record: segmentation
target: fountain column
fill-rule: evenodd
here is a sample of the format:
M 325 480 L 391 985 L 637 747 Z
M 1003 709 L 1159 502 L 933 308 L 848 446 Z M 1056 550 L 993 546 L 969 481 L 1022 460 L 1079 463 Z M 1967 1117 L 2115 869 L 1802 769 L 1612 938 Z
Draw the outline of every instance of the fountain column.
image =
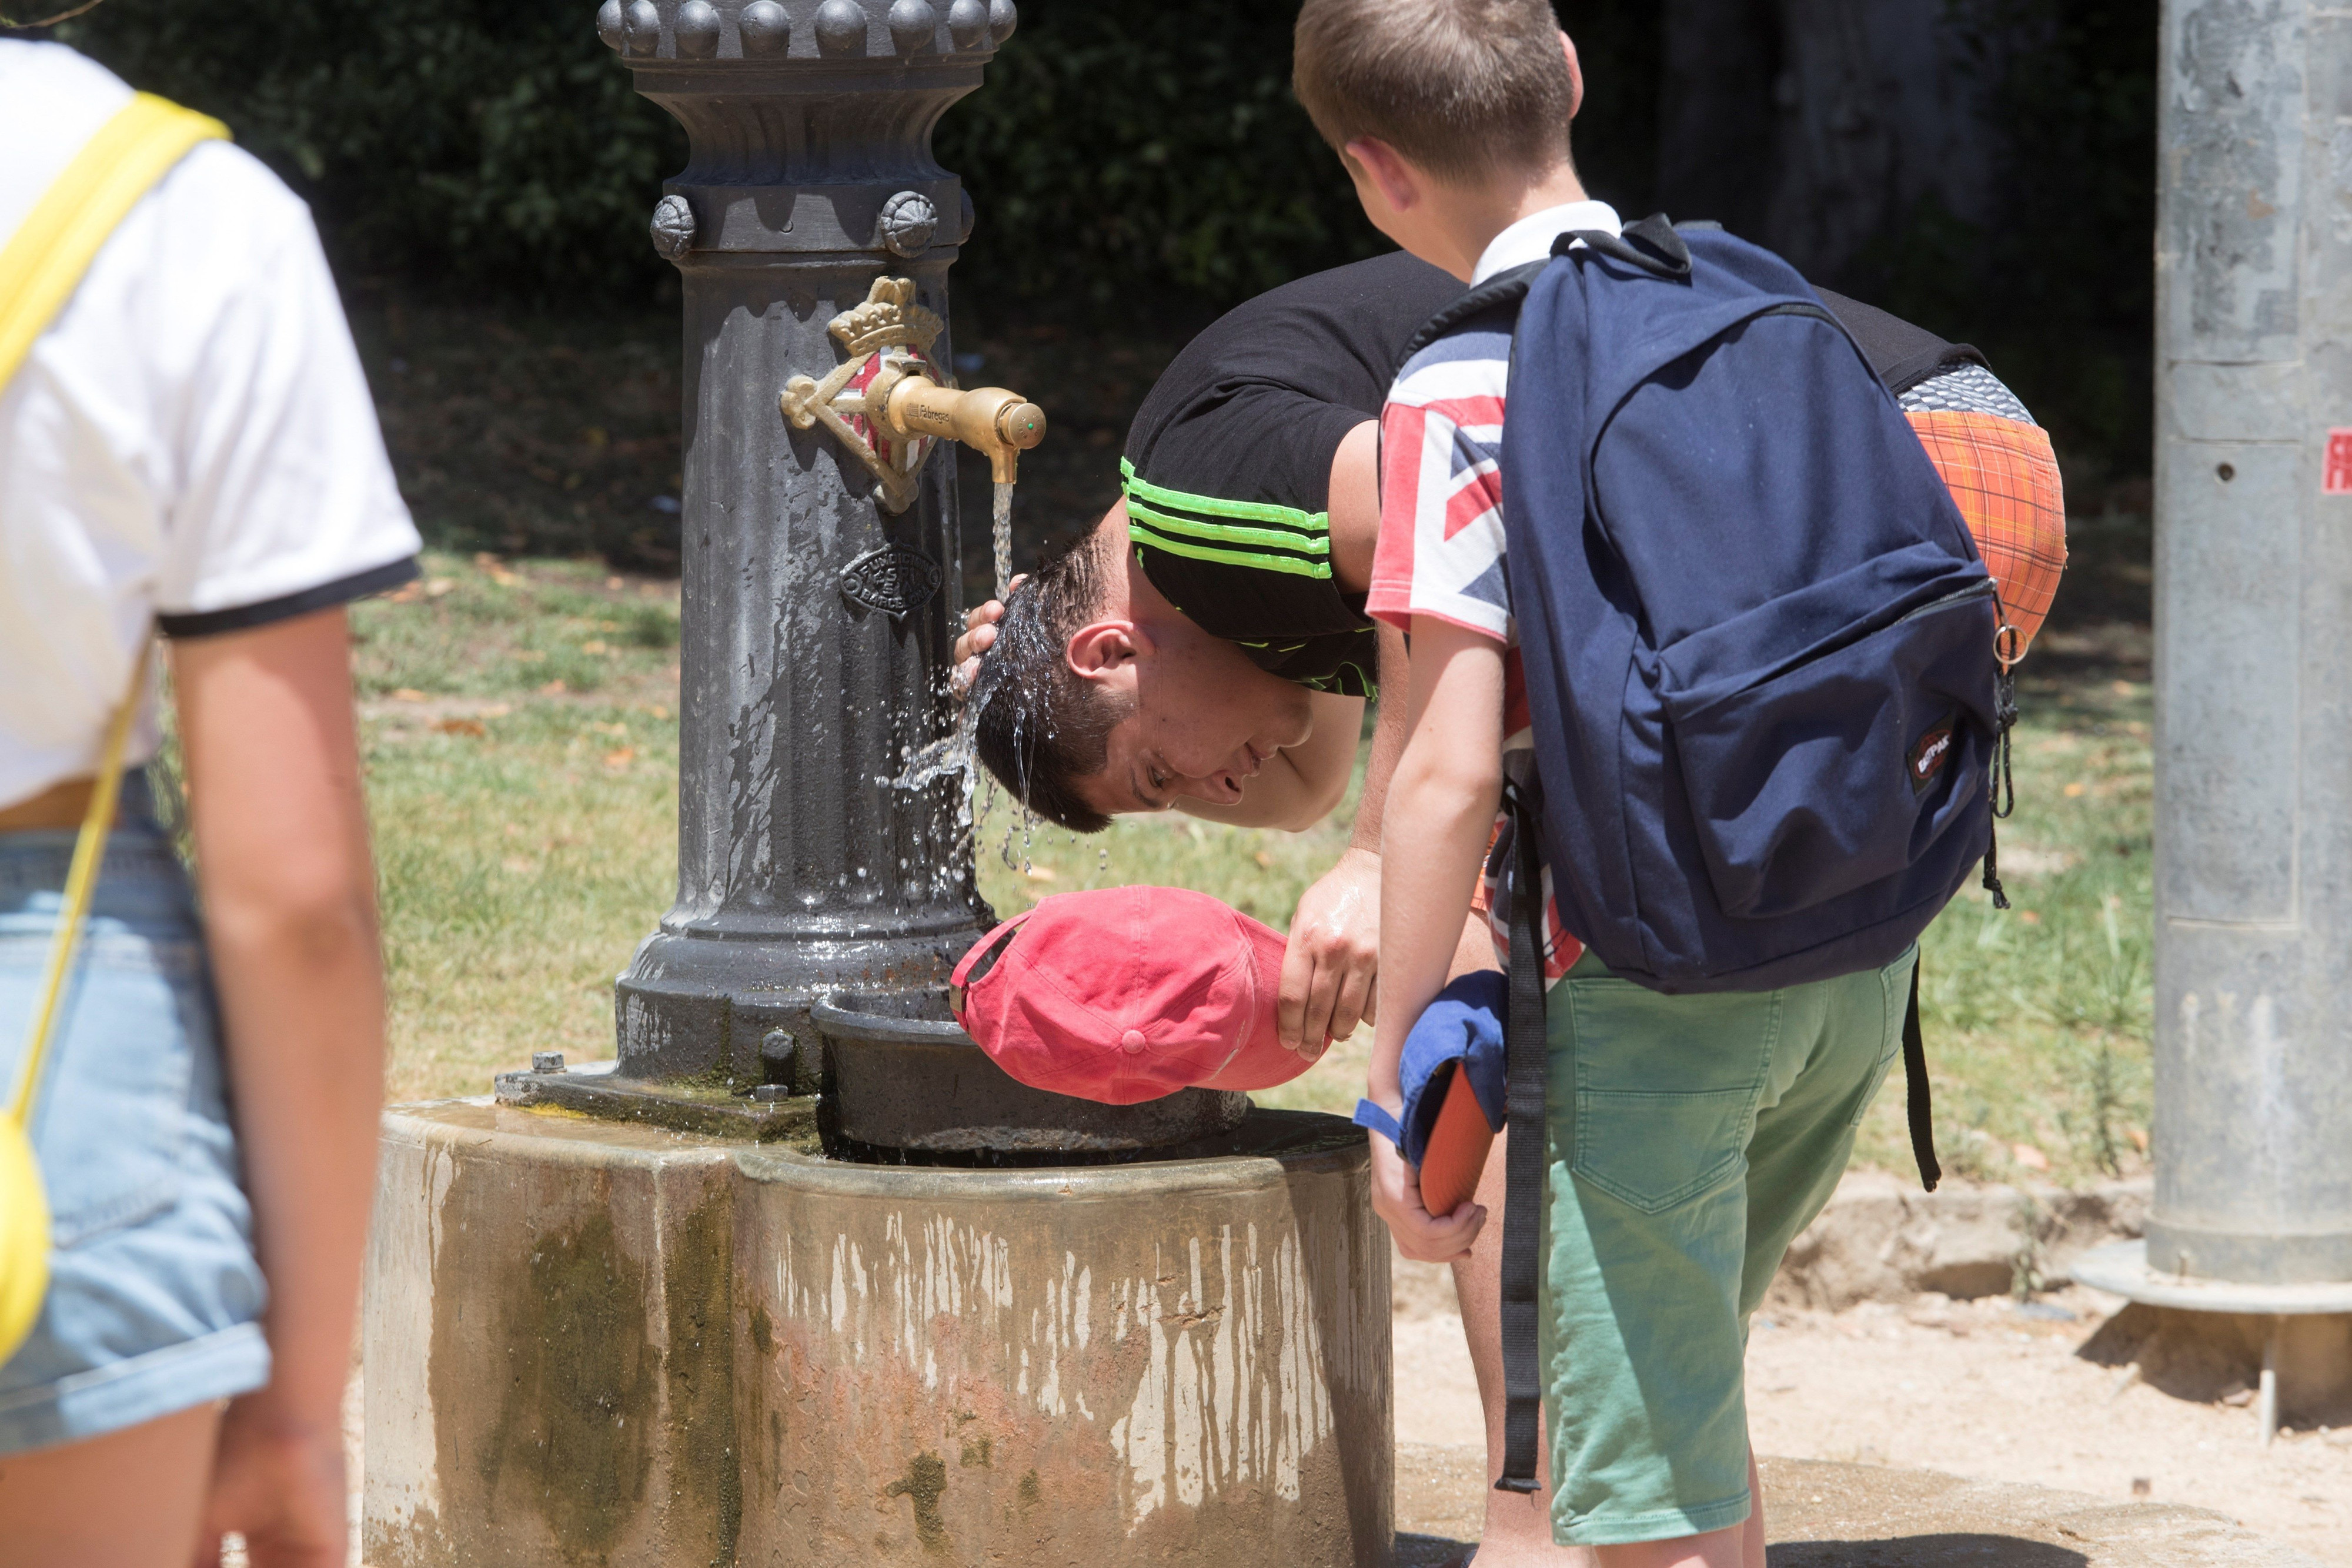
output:
M 951 723 L 940 685 L 960 609 L 955 464 L 923 463 L 910 505 L 883 506 L 882 483 L 823 428 L 793 429 L 777 402 L 791 376 L 828 371 L 848 352 L 827 326 L 865 301 L 877 276 L 912 279 L 915 306 L 940 323 L 928 358 L 953 365 L 946 275 L 974 220 L 958 179 L 931 157 L 930 131 L 949 107 L 973 89 L 1016 18 L 1011 0 L 866 0 L 786 7 L 769 0 L 724 10 L 700 0 L 606 0 L 597 24 L 646 94 L 686 126 L 692 151 L 653 214 L 653 241 L 680 269 L 684 300 L 684 460 L 678 895 L 617 983 L 618 1075 L 635 1080 L 760 1081 L 760 1043 L 776 1029 L 803 1039 L 809 1000 L 837 989 L 889 990 L 935 985 L 989 922 L 959 830 L 956 780 L 905 790 L 886 782 Z

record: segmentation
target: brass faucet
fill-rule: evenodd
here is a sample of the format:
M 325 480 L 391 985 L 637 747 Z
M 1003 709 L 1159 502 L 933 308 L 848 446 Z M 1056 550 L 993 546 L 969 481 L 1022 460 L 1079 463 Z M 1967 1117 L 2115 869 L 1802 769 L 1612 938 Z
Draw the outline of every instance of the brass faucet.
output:
M 902 511 L 914 500 L 920 470 L 934 439 L 959 441 L 988 455 L 995 483 L 1011 486 L 1016 480 L 1018 454 L 1041 443 L 1047 428 L 1044 411 L 1014 392 L 992 386 L 962 391 L 928 355 L 943 325 L 936 314 L 913 303 L 915 286 L 909 278 L 877 277 L 866 302 L 833 319 L 828 329 L 851 356 L 821 381 L 803 375 L 792 376 L 779 400 L 782 414 L 797 429 L 823 424 L 856 455 L 880 483 L 880 505 L 892 513 Z

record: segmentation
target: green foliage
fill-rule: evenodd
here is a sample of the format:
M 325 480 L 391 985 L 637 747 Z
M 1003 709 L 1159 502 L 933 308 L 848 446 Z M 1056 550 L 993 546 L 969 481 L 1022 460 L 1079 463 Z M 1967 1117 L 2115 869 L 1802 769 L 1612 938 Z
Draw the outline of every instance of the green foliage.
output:
M 663 174 L 683 164 L 684 137 L 666 114 L 636 95 L 593 29 L 593 6 L 576 0 L 528 0 L 491 7 L 457 0 L 273 0 L 260 6 L 230 0 L 114 0 L 57 32 L 138 86 L 216 115 L 312 204 L 342 276 L 446 281 L 528 297 L 605 298 L 643 293 L 670 273 L 652 254 L 643 229 Z
M 943 163 L 961 172 L 973 193 L 980 220 L 958 278 L 992 293 L 1103 300 L 1134 291 L 1179 291 L 1228 303 L 1298 276 L 1388 247 L 1364 220 L 1340 167 L 1289 91 L 1290 33 L 1297 3 L 1247 6 L 1214 0 L 1147 6 L 1106 6 L 1094 0 L 1023 0 L 1021 26 L 991 68 L 989 86 L 949 112 L 935 139 Z
M 1586 91 L 1572 128 L 1572 149 L 1580 177 L 1592 194 L 1632 216 L 1654 211 L 1664 49 L 1664 7 L 1654 0 L 1553 0 L 1562 26 L 1577 45 Z
M 661 179 L 685 162 L 683 132 L 644 99 L 594 35 L 593 1 L 346 0 L 113 0 L 58 31 L 135 82 L 219 115 L 314 204 L 343 277 L 515 299 L 609 305 L 676 287 L 643 232 Z M 1262 5 L 1192 0 L 1140 7 L 1080 0 L 1023 0 L 1021 26 L 991 66 L 987 86 L 950 110 L 936 134 L 938 154 L 972 190 L 980 223 L 957 275 L 967 300 L 1015 315 L 1081 306 L 1131 325 L 1140 307 L 1188 319 L 1305 273 L 1386 248 L 1287 88 L 1295 0 Z M 1863 255 L 1847 283 L 1868 298 L 1979 343 L 2048 424 L 2072 463 L 2098 476 L 2145 473 L 2149 443 L 2151 281 L 2146 244 L 2154 221 L 2155 28 L 2133 0 L 1980 0 L 1964 12 L 1997 87 L 1994 120 L 2007 139 L 2003 219 L 1982 232 L 1929 204 Z M 1580 165 L 1595 193 L 1634 213 L 1653 205 L 1664 10 L 1649 0 L 1555 0 L 1583 58 L 1589 94 L 1574 134 Z
M 2053 409 L 2058 440 L 2124 474 L 2147 473 L 2151 443 L 2153 274 L 2149 252 L 2156 219 L 2156 75 L 2158 36 L 2147 6 L 2129 0 L 2012 0 L 2020 33 L 2037 41 L 2013 57 L 2000 91 L 2000 113 L 2011 138 L 2011 203 L 2006 222 L 1989 246 L 1987 291 L 2009 301 L 2015 328 L 2002 334 L 2003 361 Z
M 1938 323 L 1986 350 L 2000 372 L 2047 425 L 2076 472 L 2096 479 L 2147 474 L 2151 454 L 2153 273 L 2148 253 L 2155 225 L 2157 31 L 2147 6 L 2129 0 L 1993 0 L 1970 25 L 1979 57 L 1997 76 L 1992 117 L 2004 137 L 2000 221 L 1981 231 L 1927 202 L 1861 259 L 1859 289 L 1899 315 Z
M 1265 5 L 1190 0 L 1148 7 L 1102 5 L 1098 0 L 1021 0 L 1022 26 L 991 68 L 989 85 L 950 111 L 935 138 L 942 162 L 961 172 L 974 196 L 980 222 L 957 274 L 959 285 L 990 298 L 1080 299 L 1098 304 L 1136 294 L 1184 296 L 1221 308 L 1301 275 L 1392 248 L 1366 221 L 1336 155 L 1324 144 L 1290 91 L 1291 35 L 1298 0 Z M 1579 163 L 1597 192 L 1647 192 L 1654 156 L 1659 29 L 1652 0 L 1555 0 L 1584 49 L 1590 91 L 1575 132 Z
M 640 97 L 593 31 L 591 0 L 535 0 L 492 8 L 456 0 L 278 0 L 259 7 L 220 0 L 113 0 L 58 33 L 138 85 L 218 115 L 314 205 L 343 276 L 398 279 L 540 300 L 640 299 L 672 276 L 646 245 L 643 227 L 662 178 L 684 164 L 684 135 L 666 115 Z M 988 86 L 950 110 L 937 132 L 938 154 L 972 190 L 981 222 L 957 277 L 983 298 L 1088 302 L 1175 296 L 1219 308 L 1295 277 L 1387 248 L 1288 89 L 1293 0 L 1261 7 L 1194 0 L 1149 7 L 1108 6 L 1081 0 L 1024 0 L 1021 25 L 991 68 Z M 1621 64 L 1599 70 L 1579 138 L 1623 184 L 1647 185 L 1656 33 L 1632 0 L 1564 0 L 1571 20 Z

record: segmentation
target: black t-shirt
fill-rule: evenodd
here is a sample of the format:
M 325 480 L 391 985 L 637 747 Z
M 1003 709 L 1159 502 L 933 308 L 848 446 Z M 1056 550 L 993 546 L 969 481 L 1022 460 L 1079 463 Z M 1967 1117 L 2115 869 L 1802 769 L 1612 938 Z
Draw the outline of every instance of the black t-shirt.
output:
M 1267 672 L 1317 689 L 1369 696 L 1376 675 L 1376 637 L 1360 594 L 1342 593 L 1331 573 L 1327 501 L 1331 464 L 1341 440 L 1357 425 L 1378 417 L 1409 339 L 1464 287 L 1444 272 L 1400 252 L 1306 277 L 1251 299 L 1221 318 L 1188 344 L 1151 390 L 1129 430 L 1122 469 L 1131 541 L 1151 585 L 1206 632 L 1234 643 Z

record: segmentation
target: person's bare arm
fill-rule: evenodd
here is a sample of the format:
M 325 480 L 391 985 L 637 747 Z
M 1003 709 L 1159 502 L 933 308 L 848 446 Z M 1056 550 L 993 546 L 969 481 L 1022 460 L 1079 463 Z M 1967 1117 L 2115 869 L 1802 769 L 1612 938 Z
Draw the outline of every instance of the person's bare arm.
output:
M 1493 638 L 1445 622 L 1416 617 L 1406 738 L 1391 784 L 1388 821 L 1405 829 L 1385 834 L 1382 850 L 1380 1006 L 1368 1096 L 1393 1114 L 1402 1110 L 1399 1065 L 1406 1036 L 1443 986 L 1463 944 L 1481 860 L 1490 837 L 1501 787 L 1503 649 Z M 1440 1262 L 1460 1255 L 1474 1242 L 1486 1211 L 1467 1204 L 1448 1217 L 1432 1217 L 1422 1206 L 1416 1175 L 1385 1139 L 1372 1139 L 1372 1202 L 1407 1257 Z
M 1290 926 L 1278 998 L 1278 1036 L 1288 1048 L 1313 1056 L 1377 1017 L 1381 825 L 1390 781 L 1402 744 L 1408 676 L 1402 634 L 1384 626 L 1380 631 L 1380 669 L 1383 691 L 1349 846 L 1335 865 L 1302 894 Z
M 269 1384 L 233 1404 L 225 1426 L 206 1531 L 243 1531 L 256 1565 L 343 1562 L 345 1523 L 340 1407 L 350 1361 L 384 1075 L 383 979 L 352 697 L 346 616 L 340 607 L 257 629 L 174 644 L 173 661 L 201 899 L 223 1017 L 229 1076 L 259 1259 L 270 1289 L 265 1323 L 274 1362 Z
M 1379 852 L 1385 810 L 1393 773 L 1403 746 L 1408 711 L 1409 666 L 1404 636 L 1394 628 L 1384 624 L 1379 628 L 1379 663 L 1382 696 L 1379 702 L 1366 768 L 1365 780 L 1352 826 L 1351 844 L 1375 853 Z

